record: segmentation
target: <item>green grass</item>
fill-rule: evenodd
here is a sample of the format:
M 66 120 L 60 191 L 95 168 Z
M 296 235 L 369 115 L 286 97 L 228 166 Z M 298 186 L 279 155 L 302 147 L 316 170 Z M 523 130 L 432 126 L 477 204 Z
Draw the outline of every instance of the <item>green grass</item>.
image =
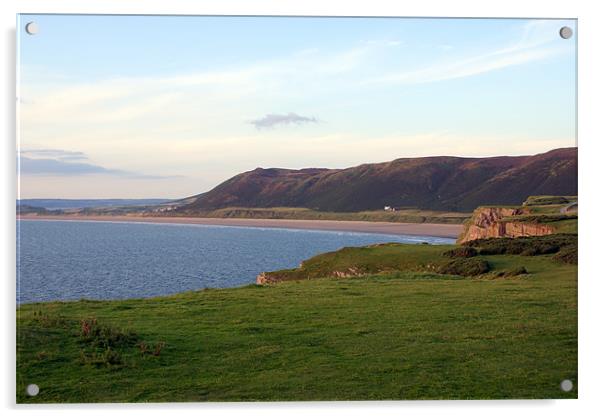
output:
M 405 208 L 392 212 L 381 210 L 353 212 L 332 212 L 318 211 L 306 208 L 284 207 L 256 208 L 234 207 L 213 210 L 189 212 L 159 212 L 152 211 L 147 207 L 122 207 L 120 208 L 86 208 L 81 212 L 88 215 L 113 215 L 136 214 L 154 216 L 186 217 L 223 218 L 279 219 L 318 220 L 372 221 L 410 223 L 427 223 L 460 224 L 470 217 L 471 213 L 426 210 L 411 208 Z
M 538 215 L 540 214 L 544 214 L 555 215 L 560 213 L 561 208 L 565 207 L 566 205 L 567 204 L 562 204 L 558 205 L 554 204 L 549 204 L 551 205 L 533 206 L 528 206 L 527 208 L 529 212 L 529 213 Z
M 557 205 L 565 205 L 572 202 L 577 201 L 577 196 L 557 196 L 543 195 L 541 196 L 529 196 L 523 204 L 525 206 L 534 206 Z
M 427 271 L 434 271 L 434 266 L 450 260 L 442 253 L 455 247 L 451 245 L 420 245 L 420 249 L 415 245 L 389 243 L 363 247 L 346 247 L 336 251 L 321 254 L 303 262 L 301 267 L 268 273 L 268 275 L 273 276 L 280 280 L 294 280 L 340 276 L 345 275 L 372 274 L 396 271 L 412 271 L 416 272 Z
M 362 260 L 366 265 L 378 261 L 375 271 L 385 265 L 394 270 L 355 278 L 289 281 L 267 286 L 251 286 L 229 289 L 211 289 L 151 299 L 30 304 L 18 308 L 17 359 L 17 402 L 99 402 L 416 399 L 577 398 L 577 267 L 553 261 L 550 256 L 495 255 L 471 257 L 487 261 L 493 271 L 473 278 L 412 271 L 431 262 L 451 259 L 441 254 L 452 246 L 395 245 L 341 251 L 340 257 L 329 256 L 338 268 Z M 94 318 L 100 330 L 94 338 L 83 337 L 81 321 Z M 508 271 L 522 265 L 530 274 L 499 278 L 495 272 Z M 164 343 L 159 356 L 142 352 L 140 342 L 153 346 Z M 40 394 L 34 398 L 25 396 L 25 386 L 31 382 L 40 385 Z M 561 380 L 570 378 L 576 386 L 569 394 L 559 390 Z M 107 345 L 118 353 L 118 359 L 104 355 Z
M 369 221 L 412 223 L 431 223 L 460 224 L 470 217 L 470 213 L 436 211 L 415 209 L 410 208 L 400 209 L 394 212 L 390 212 L 382 210 L 353 212 L 329 212 L 319 211 L 303 208 L 226 208 L 208 212 L 202 216 L 211 217 L 231 217 L 240 218 L 283 219 L 324 220 Z
M 556 233 L 571 233 L 576 234 L 578 230 L 578 220 L 575 216 L 575 218 L 571 218 L 555 222 L 553 224 Z

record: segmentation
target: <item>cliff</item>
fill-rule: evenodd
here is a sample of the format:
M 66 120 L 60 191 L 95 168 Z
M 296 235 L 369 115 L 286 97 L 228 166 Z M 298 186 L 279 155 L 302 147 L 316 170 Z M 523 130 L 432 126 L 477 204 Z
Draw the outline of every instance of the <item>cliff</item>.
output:
M 511 238 L 527 236 L 535 236 L 548 235 L 556 232 L 556 228 L 550 225 L 523 220 L 515 218 L 521 216 L 530 214 L 529 209 L 524 207 L 514 208 L 490 207 L 480 207 L 475 210 L 472 217 L 465 224 L 465 228 L 456 243 L 460 244 L 477 239 L 506 237 Z
M 256 285 L 262 285 L 276 283 L 289 280 L 293 280 L 308 279 L 312 277 L 308 276 L 300 276 L 288 270 L 285 270 L 280 272 L 263 272 L 256 276 Z M 357 267 L 352 266 L 341 270 L 334 270 L 326 273 L 322 273 L 324 276 L 336 278 L 348 278 L 361 276 L 368 273 L 365 270 Z M 303 270 L 303 262 L 297 270 Z

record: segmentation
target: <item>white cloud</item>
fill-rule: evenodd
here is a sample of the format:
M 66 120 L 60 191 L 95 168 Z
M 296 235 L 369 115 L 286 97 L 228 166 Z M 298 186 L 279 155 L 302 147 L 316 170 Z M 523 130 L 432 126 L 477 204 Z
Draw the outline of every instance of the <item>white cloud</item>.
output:
M 545 59 L 567 50 L 558 34 L 558 25 L 557 21 L 540 20 L 528 21 L 524 26 L 520 38 L 511 45 L 467 57 L 456 57 L 414 70 L 391 73 L 368 80 L 366 84 L 379 83 L 420 84 L 462 78 L 481 74 L 500 69 Z
M 49 158 L 66 161 L 67 160 L 87 160 L 88 158 L 86 154 L 80 151 L 73 151 L 58 149 L 53 149 L 41 148 L 39 149 L 23 149 L 20 151 L 20 155 L 30 158 Z
M 314 117 L 301 116 L 293 112 L 290 112 L 286 114 L 268 114 L 261 118 L 250 121 L 257 129 L 267 128 L 271 128 L 280 125 L 288 125 L 293 124 L 297 125 L 311 123 L 318 123 L 318 119 Z

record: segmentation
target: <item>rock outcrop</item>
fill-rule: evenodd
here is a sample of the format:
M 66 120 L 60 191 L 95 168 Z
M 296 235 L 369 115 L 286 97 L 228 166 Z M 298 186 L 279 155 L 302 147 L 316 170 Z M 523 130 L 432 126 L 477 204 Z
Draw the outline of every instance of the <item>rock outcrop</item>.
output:
M 456 242 L 459 244 L 478 239 L 489 238 L 535 236 L 548 235 L 554 233 L 554 228 L 548 225 L 542 224 L 521 222 L 517 220 L 508 219 L 509 217 L 528 214 L 528 208 L 479 207 L 475 210 L 472 217 L 465 224 L 464 230 Z
M 263 272 L 256 276 L 256 285 L 262 285 L 281 282 L 287 280 L 291 280 L 289 276 L 285 274 L 279 274 L 279 272 Z
M 302 278 L 294 276 L 287 274 L 279 274 L 279 272 L 263 272 L 256 276 L 256 284 L 261 285 L 280 282 L 287 280 L 297 280 Z M 324 277 L 346 278 L 357 277 L 367 274 L 360 269 L 352 266 L 343 271 L 335 270 L 324 274 Z M 303 264 L 302 262 L 299 268 L 302 268 Z
M 256 284 L 259 285 L 263 285 L 269 283 L 270 283 L 269 278 L 269 276 L 264 272 L 263 272 L 256 276 Z

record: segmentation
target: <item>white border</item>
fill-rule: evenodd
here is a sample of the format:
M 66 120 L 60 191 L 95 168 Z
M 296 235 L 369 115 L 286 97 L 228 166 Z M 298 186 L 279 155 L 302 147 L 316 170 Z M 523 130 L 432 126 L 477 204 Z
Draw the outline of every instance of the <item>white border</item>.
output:
M 3 237 L 0 250 L 3 260 L 4 303 L 2 308 L 5 334 L 0 345 L 2 352 L 2 375 L 0 382 L 3 406 L 11 416 L 17 413 L 27 416 L 79 416 L 84 413 L 92 417 L 140 412 L 151 417 L 165 415 L 171 408 L 184 415 L 239 415 L 269 417 L 317 415 L 324 416 L 341 413 L 351 417 L 373 414 L 408 414 L 412 416 L 497 417 L 540 414 L 551 417 L 588 416 L 600 411 L 597 401 L 600 387 L 600 332 L 602 275 L 596 259 L 598 242 L 595 238 L 602 235 L 600 209 L 602 205 L 599 168 L 602 148 L 600 90 L 602 25 L 602 16 L 596 8 L 596 2 L 589 0 L 542 1 L 508 0 L 493 2 L 469 0 L 437 0 L 409 1 L 296 0 L 201 1 L 183 0 L 91 0 L 87 1 L 63 0 L 4 0 L 0 2 L 3 45 L 1 65 L 4 98 L 0 105 L 3 124 L 2 169 L 3 176 L 1 213 Z M 538 17 L 579 19 L 579 173 L 580 217 L 579 308 L 579 401 L 430 402 L 225 404 L 187 404 L 24 407 L 14 405 L 15 372 L 14 357 L 15 283 L 15 198 L 16 192 L 15 169 L 15 21 L 18 12 L 25 13 L 179 14 L 296 15 L 485 17 Z

